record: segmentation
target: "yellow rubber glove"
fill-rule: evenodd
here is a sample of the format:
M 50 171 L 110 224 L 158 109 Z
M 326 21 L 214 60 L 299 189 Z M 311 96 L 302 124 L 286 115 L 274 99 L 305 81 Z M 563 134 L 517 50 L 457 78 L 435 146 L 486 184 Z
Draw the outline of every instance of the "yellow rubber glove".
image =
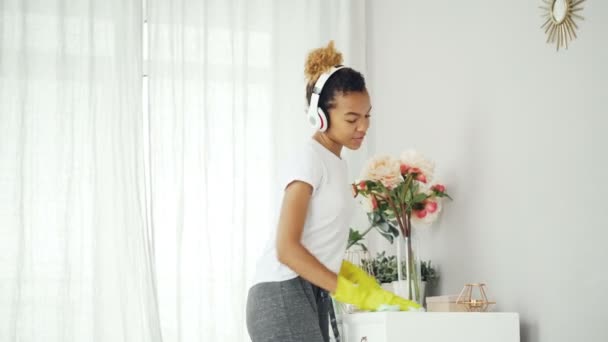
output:
M 340 275 L 354 283 L 366 286 L 371 288 L 376 287 L 381 287 L 378 283 L 375 278 L 370 275 L 362 269 L 349 262 L 350 261 L 343 260 L 339 274 Z
M 339 274 L 356 284 L 363 285 L 364 287 L 375 288 L 381 288 L 380 285 L 375 278 L 370 275 L 362 269 L 346 260 L 343 260 Z M 402 310 L 417 311 L 423 311 L 424 309 L 416 303 L 405 299 L 396 295 L 386 304 L 391 306 L 398 305 Z
M 397 305 L 403 311 L 408 311 L 412 309 L 417 310 L 421 308 L 419 304 L 399 297 L 392 293 L 383 289 L 378 286 L 371 286 L 365 283 L 357 284 L 349 280 L 342 275 L 338 275 L 338 280 L 336 290 L 332 295 L 334 299 L 344 303 L 353 304 L 364 310 L 376 310 L 383 305 Z
M 389 305 L 395 305 L 399 306 L 400 310 L 403 311 L 411 311 L 424 312 L 425 310 L 422 306 L 417 303 L 416 302 L 405 299 L 394 294 L 394 298 L 389 302 Z

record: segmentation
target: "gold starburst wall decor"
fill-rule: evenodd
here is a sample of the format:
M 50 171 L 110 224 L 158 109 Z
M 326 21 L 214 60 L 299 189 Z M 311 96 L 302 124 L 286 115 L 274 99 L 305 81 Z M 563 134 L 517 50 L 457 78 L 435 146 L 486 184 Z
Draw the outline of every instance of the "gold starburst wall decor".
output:
M 561 48 L 568 48 L 568 43 L 577 38 L 576 32 L 578 26 L 575 20 L 584 20 L 580 13 L 583 9 L 582 4 L 587 0 L 541 0 L 545 4 L 540 7 L 543 11 L 542 17 L 546 20 L 540 28 L 544 28 L 547 35 L 547 43 L 555 43 L 557 52 Z

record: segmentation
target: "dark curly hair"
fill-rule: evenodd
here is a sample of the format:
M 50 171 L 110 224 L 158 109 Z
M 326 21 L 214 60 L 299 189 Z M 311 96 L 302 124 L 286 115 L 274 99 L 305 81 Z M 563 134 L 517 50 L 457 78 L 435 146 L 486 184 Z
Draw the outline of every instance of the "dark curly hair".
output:
M 349 67 L 345 67 L 333 73 L 325 84 L 321 92 L 319 99 L 319 106 L 326 114 L 332 108 L 334 107 L 334 100 L 336 95 L 345 95 L 352 92 L 361 92 L 366 91 L 365 79 L 361 73 Z M 306 87 L 306 98 L 308 105 L 310 105 L 310 101 L 315 82 L 308 83 Z

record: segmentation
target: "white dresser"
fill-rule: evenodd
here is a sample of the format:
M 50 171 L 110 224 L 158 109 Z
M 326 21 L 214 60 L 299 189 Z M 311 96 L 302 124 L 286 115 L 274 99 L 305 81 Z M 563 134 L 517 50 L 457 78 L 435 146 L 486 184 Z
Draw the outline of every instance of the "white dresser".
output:
M 520 336 L 519 317 L 518 313 L 499 313 L 487 312 L 483 313 L 469 312 L 375 312 L 371 313 L 362 313 L 346 314 L 341 316 L 343 333 L 342 342 L 444 342 L 520 342 Z

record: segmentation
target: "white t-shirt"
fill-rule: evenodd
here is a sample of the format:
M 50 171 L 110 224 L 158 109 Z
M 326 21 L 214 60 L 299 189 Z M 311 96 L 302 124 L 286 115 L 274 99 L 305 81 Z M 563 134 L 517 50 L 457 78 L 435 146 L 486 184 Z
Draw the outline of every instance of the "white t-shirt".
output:
M 347 243 L 350 222 L 354 207 L 350 182 L 348 178 L 346 162 L 334 154 L 312 138 L 298 154 L 294 155 L 286 165 L 280 181 L 281 190 L 294 181 L 300 181 L 310 184 L 313 190 L 301 238 L 302 245 L 324 265 L 333 272 L 338 273 L 342 262 Z M 289 280 L 299 275 L 285 265 L 278 261 L 276 247 L 277 223 L 272 229 L 269 240 L 258 262 L 254 279 L 254 284 L 265 282 Z

